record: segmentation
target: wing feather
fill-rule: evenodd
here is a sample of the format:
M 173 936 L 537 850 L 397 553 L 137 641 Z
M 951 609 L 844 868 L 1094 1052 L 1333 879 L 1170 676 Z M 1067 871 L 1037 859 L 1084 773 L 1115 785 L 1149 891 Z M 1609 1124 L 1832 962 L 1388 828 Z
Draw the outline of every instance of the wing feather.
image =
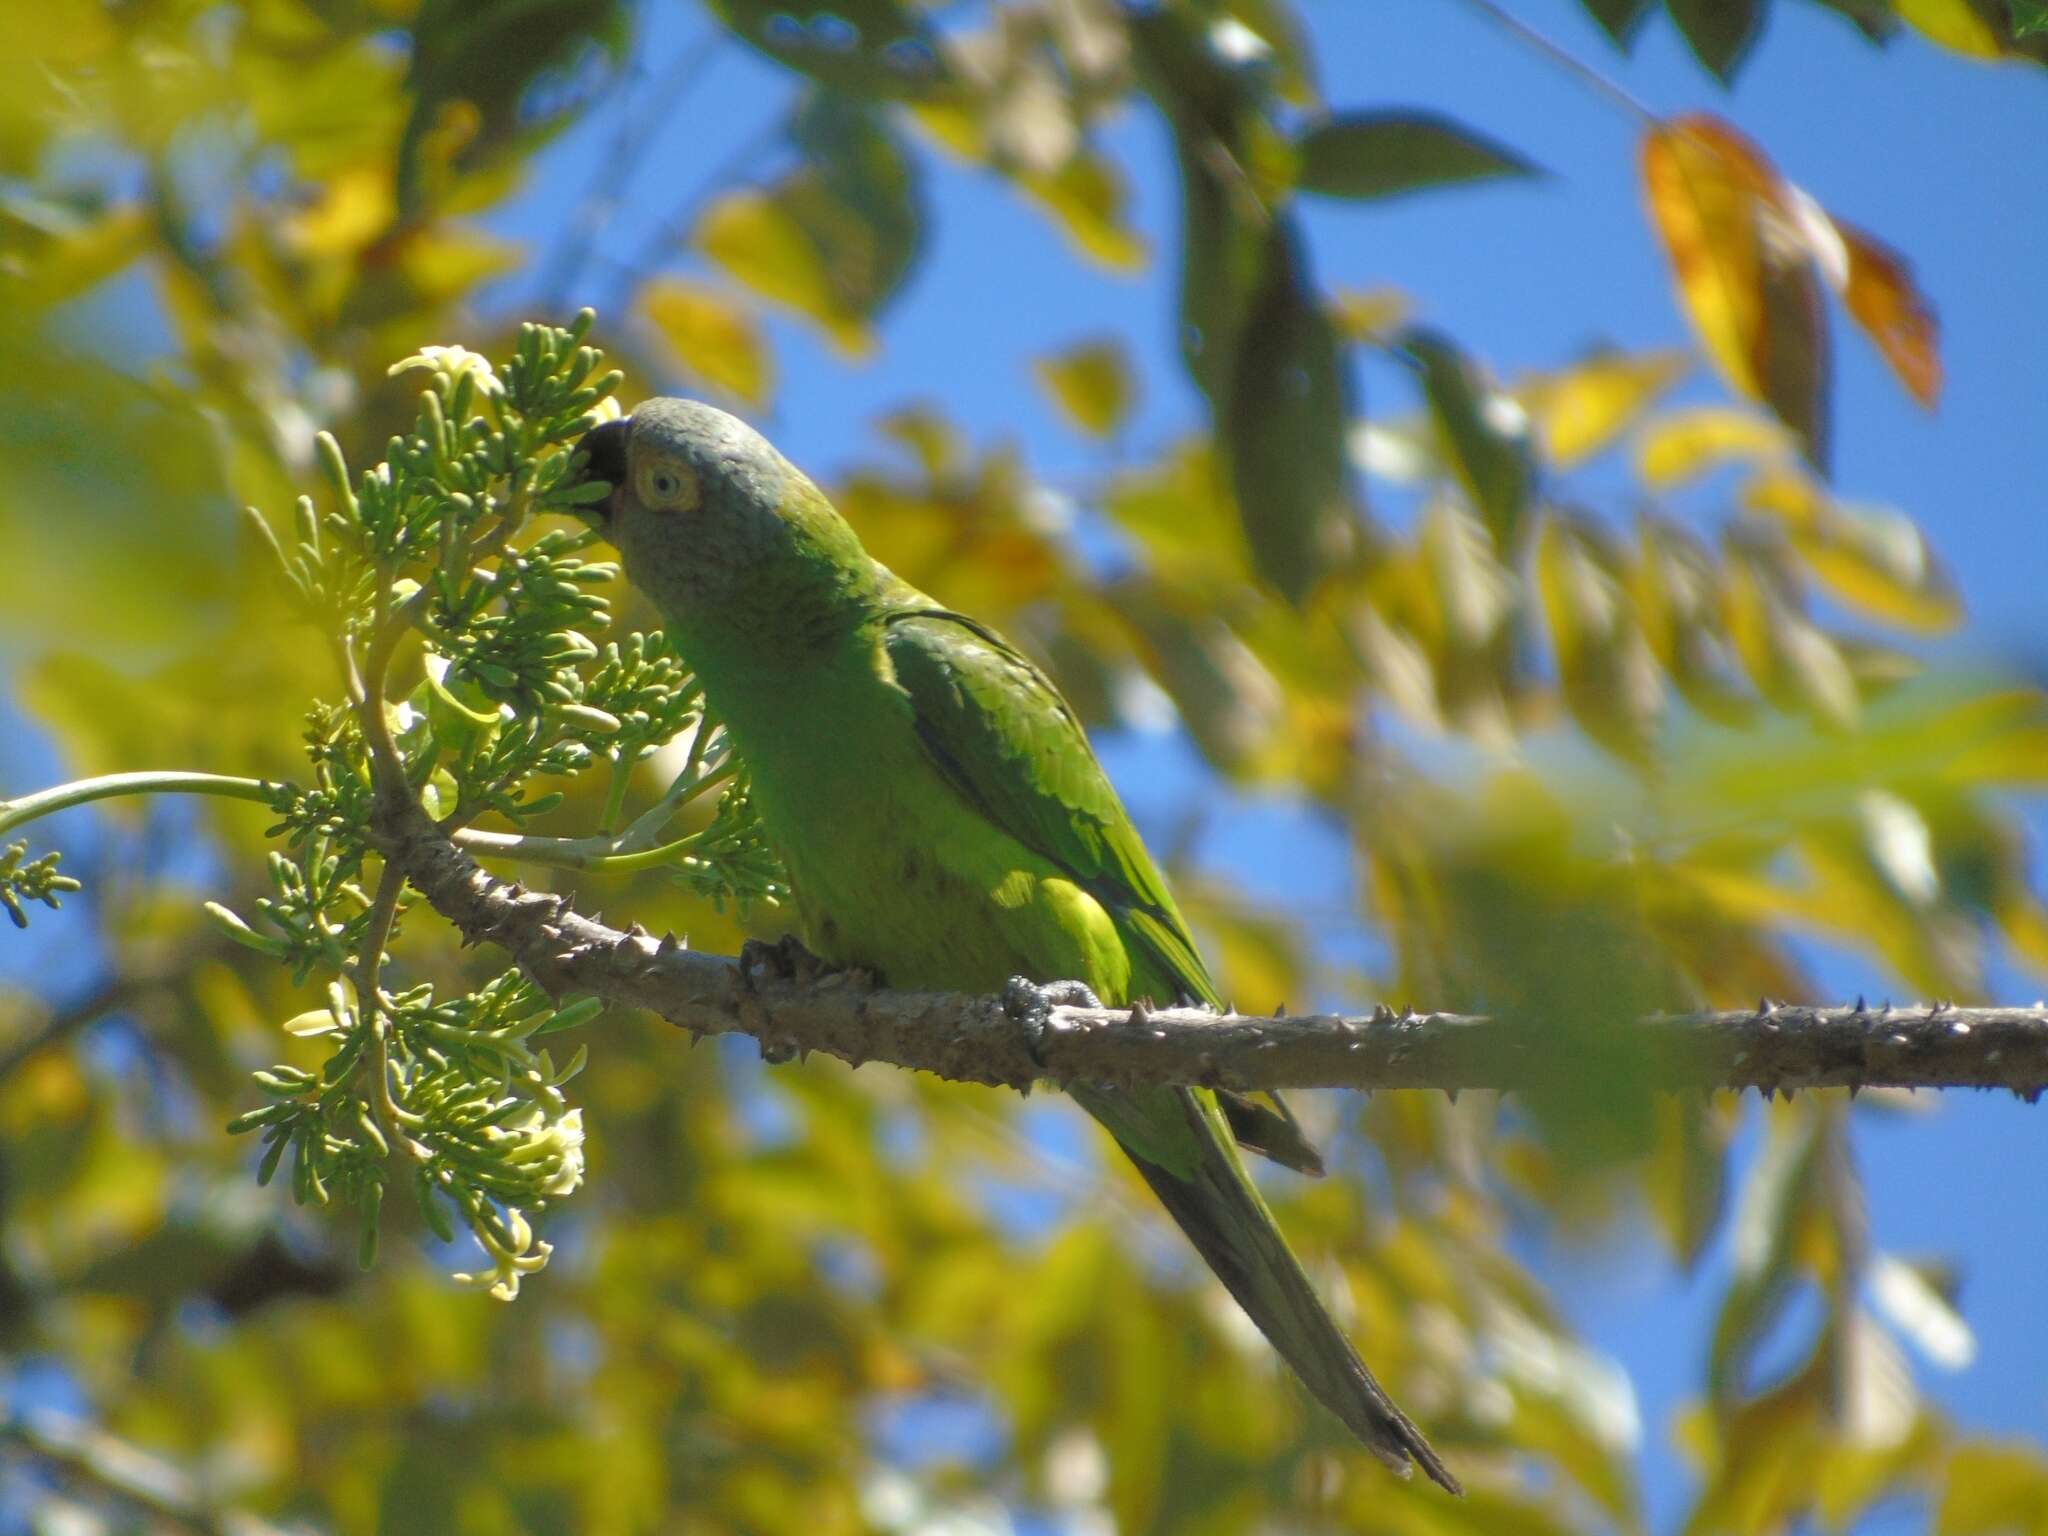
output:
M 896 611 L 886 618 L 885 646 L 898 682 L 912 700 L 920 743 L 948 783 L 1000 829 L 1060 870 L 1110 910 L 1127 942 L 1142 948 L 1156 970 L 1171 978 L 1179 996 L 1156 1000 L 1220 1004 L 1214 985 L 1170 893 L 1090 746 L 1085 731 L 1062 696 L 1038 668 L 983 624 L 938 607 Z

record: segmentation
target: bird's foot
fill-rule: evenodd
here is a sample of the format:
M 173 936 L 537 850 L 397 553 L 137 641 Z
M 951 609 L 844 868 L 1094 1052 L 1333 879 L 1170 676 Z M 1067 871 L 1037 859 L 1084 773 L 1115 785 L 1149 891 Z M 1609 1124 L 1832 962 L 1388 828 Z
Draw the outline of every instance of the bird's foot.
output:
M 1006 983 L 1002 993 L 1004 1013 L 1018 1024 L 1025 1037 L 1027 1048 L 1035 1061 L 1044 1066 L 1044 1043 L 1049 1033 L 1052 1013 L 1057 1006 L 1102 1009 L 1102 1003 L 1086 985 L 1077 981 L 1038 984 L 1023 976 L 1014 976 Z
M 764 981 L 811 985 L 829 969 L 793 935 L 785 935 L 774 941 L 746 940 L 738 958 L 742 986 L 751 994 Z M 791 1043 L 771 1040 L 763 1036 L 758 1039 L 763 1062 L 775 1066 L 795 1058 L 798 1049 Z
M 751 988 L 764 980 L 809 985 L 833 969 L 811 952 L 791 933 L 772 941 L 748 939 L 741 947 L 739 965 L 743 981 Z

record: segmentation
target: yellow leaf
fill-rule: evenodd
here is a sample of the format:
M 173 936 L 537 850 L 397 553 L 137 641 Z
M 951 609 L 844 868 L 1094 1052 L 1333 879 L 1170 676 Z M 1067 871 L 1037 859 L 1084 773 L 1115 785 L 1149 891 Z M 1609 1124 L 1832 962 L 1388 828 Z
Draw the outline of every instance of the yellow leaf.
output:
M 1669 413 L 1648 426 L 1637 439 L 1638 475 L 1650 490 L 1667 490 L 1727 462 L 1770 463 L 1785 459 L 1791 446 L 1785 431 L 1778 424 L 1748 412 L 1720 407 L 1700 407 Z
M 1134 271 L 1143 267 L 1149 254 L 1145 240 L 1128 223 L 1128 189 L 1119 172 L 1110 163 L 1084 150 L 1072 156 L 1058 172 L 1020 175 L 1017 183 L 1058 220 L 1062 230 L 1080 253 L 1112 271 Z
M 1944 1488 L 1938 1501 L 1933 1529 L 1936 1536 L 1995 1536 L 1999 1533 L 2037 1532 L 2048 1525 L 2048 1462 L 2034 1445 L 2019 1441 L 2004 1443 L 1980 1441 L 1959 1446 L 1949 1460 Z
M 645 317 L 661 334 L 685 372 L 756 410 L 765 406 L 773 394 L 773 356 L 752 319 L 733 297 L 706 285 L 664 277 L 648 284 L 641 299 Z
M 939 148 L 965 162 L 980 162 L 987 158 L 986 138 L 978 117 L 965 102 L 942 98 L 908 104 L 908 114 Z
M 1723 589 L 1723 610 L 1728 633 L 1748 675 L 1779 708 L 1804 710 L 1826 725 L 1845 728 L 1855 723 L 1861 704 L 1856 682 L 1840 648 L 1780 593 L 1773 576 L 1748 559 L 1731 559 Z
M 1938 322 L 1928 302 L 1915 286 L 1910 269 L 1898 254 L 1850 224 L 1832 220 L 1847 258 L 1841 292 L 1852 319 L 1869 335 L 1915 401 L 1932 410 L 1941 391 L 1942 373 L 1938 349 Z
M 1129 413 L 1135 394 L 1135 379 L 1121 344 L 1112 337 L 1082 342 L 1032 364 L 1037 377 L 1069 420 L 1086 434 L 1099 438 L 1113 435 Z
M 1902 514 L 1888 509 L 1854 509 L 1834 503 L 1810 479 L 1789 470 L 1761 474 L 1744 488 L 1743 505 L 1781 521 L 1801 562 L 1840 602 L 1887 622 L 1930 633 L 1950 630 L 1961 620 L 1961 599 L 1916 526 Z
M 1741 392 L 1754 398 L 1761 393 L 1753 355 L 1763 321 L 1760 248 L 1756 228 L 1757 206 L 1764 187 L 1774 178 L 1767 165 L 1738 137 L 1701 114 L 1658 125 L 1647 135 L 1642 148 L 1644 180 L 1652 217 L 1672 265 L 1682 299 L 1697 331 L 1722 374 Z
M 23 197 L 0 206 L 0 249 L 6 253 L 0 264 L 0 294 L 8 310 L 18 313 L 61 303 L 100 284 L 144 252 L 154 228 L 152 217 L 139 205 L 116 206 L 91 217 L 64 207 Z
M 1744 507 L 1767 514 L 1793 532 L 1809 531 L 1821 525 L 1830 510 L 1825 493 L 1808 477 L 1786 467 L 1759 474 L 1744 485 L 1742 496 Z
M 1978 58 L 1997 58 L 2002 51 L 1996 34 L 1977 13 L 1968 0 L 1897 0 L 1896 9 L 1902 19 L 1932 41 L 1955 52 Z
M 437 302 L 457 299 L 482 282 L 518 266 L 523 254 L 517 245 L 488 235 L 479 230 L 439 221 L 405 234 L 394 249 L 398 264 L 418 296 Z
M 1643 140 L 1643 174 L 1650 211 L 1671 263 L 1682 302 L 1717 368 L 1739 393 L 1765 403 L 1799 435 L 1807 455 L 1817 465 L 1825 462 L 1825 409 L 1828 381 L 1826 334 L 1799 201 L 1756 147 L 1724 122 L 1705 114 L 1693 114 L 1658 124 Z
M 1333 297 L 1332 318 L 1341 336 L 1347 341 L 1363 344 L 1383 344 L 1407 325 L 1413 305 L 1407 295 L 1391 287 L 1382 286 L 1364 290 L 1338 287 Z
M 390 227 L 394 212 L 389 166 L 364 162 L 324 181 L 314 204 L 290 217 L 286 225 L 288 238 L 299 253 L 310 258 L 355 254 Z
M 1675 384 L 1689 369 L 1692 361 L 1684 352 L 1670 350 L 1638 355 L 1603 349 L 1562 371 L 1524 378 L 1513 392 L 1529 414 L 1548 461 L 1562 468 L 1573 465 L 1603 450 L 1652 403 Z
M 816 322 L 837 349 L 850 358 L 866 357 L 873 348 L 873 335 L 860 317 L 847 311 L 815 244 L 797 221 L 772 197 L 749 188 L 724 195 L 705 213 L 693 236 L 696 245 L 736 280 L 757 293 Z

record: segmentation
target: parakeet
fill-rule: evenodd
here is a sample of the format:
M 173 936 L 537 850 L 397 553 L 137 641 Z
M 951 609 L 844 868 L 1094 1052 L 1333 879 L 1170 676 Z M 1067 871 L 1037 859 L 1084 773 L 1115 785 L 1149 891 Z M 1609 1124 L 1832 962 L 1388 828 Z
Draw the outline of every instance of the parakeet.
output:
M 585 437 L 586 477 L 613 487 L 595 511 L 621 554 L 628 578 L 651 599 L 747 768 L 763 832 L 785 865 L 804 943 L 823 960 L 868 969 L 895 987 L 997 992 L 1014 976 L 1083 982 L 1111 1006 L 1142 998 L 1217 1004 L 1217 993 L 1173 898 L 1098 762 L 1073 711 L 1041 671 L 988 627 L 929 598 L 873 560 L 824 494 L 760 435 L 731 415 L 694 401 L 661 397 Z M 1314 1158 L 1282 1113 L 1239 1097 L 1171 1086 L 1134 1090 L 1071 1086 L 1068 1091 L 1110 1132 L 1212 1270 L 1316 1398 L 1387 1464 L 1405 1474 L 1411 1458 L 1448 1491 L 1459 1485 L 1422 1434 L 1384 1392 L 1322 1305 L 1239 1159 L 1233 1139 L 1304 1167 Z

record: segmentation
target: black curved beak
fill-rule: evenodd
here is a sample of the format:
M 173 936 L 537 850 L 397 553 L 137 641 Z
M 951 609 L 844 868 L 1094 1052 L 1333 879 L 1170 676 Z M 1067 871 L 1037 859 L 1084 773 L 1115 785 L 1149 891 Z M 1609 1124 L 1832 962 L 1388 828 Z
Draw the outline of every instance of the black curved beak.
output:
M 582 462 L 576 477 L 578 484 L 602 483 L 610 487 L 613 494 L 624 481 L 627 471 L 627 447 L 632 418 L 626 417 L 602 423 L 585 434 L 577 446 Z M 602 499 L 584 504 L 581 511 L 601 526 L 608 523 L 612 508 L 613 495 L 609 494 Z

